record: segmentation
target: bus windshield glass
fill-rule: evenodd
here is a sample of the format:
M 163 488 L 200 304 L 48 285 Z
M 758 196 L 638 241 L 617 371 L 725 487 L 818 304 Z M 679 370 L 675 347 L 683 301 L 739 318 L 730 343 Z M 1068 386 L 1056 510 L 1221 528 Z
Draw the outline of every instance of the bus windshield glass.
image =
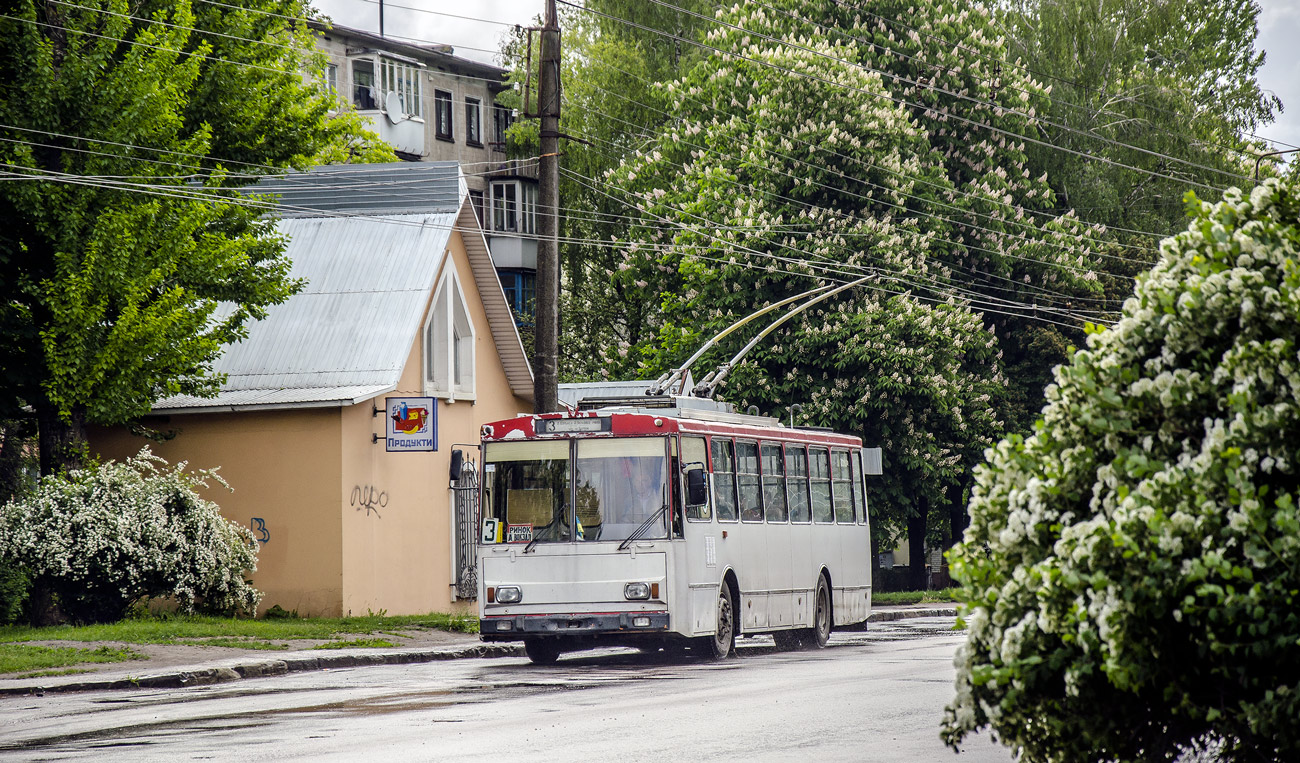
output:
M 498 542 L 514 543 L 625 540 L 648 520 L 654 520 L 637 537 L 647 539 L 667 538 L 669 511 L 659 511 L 671 501 L 667 478 L 667 442 L 665 437 L 643 437 L 487 443 L 484 455 L 484 516 L 499 520 Z M 576 465 L 570 462 L 570 446 L 576 447 Z
M 573 539 L 572 519 L 569 515 L 570 473 L 569 442 L 565 440 L 540 442 L 511 442 L 486 444 L 484 458 L 484 515 L 496 518 L 500 524 L 498 541 L 527 543 L 535 540 L 539 542 L 569 541 Z
M 583 528 L 584 541 L 624 541 L 645 522 L 654 518 L 653 523 L 639 534 L 640 538 L 653 539 L 667 537 L 668 511 L 660 511 L 670 501 L 666 478 L 666 439 L 661 437 L 603 439 L 577 440 L 576 485 L 578 518 Z

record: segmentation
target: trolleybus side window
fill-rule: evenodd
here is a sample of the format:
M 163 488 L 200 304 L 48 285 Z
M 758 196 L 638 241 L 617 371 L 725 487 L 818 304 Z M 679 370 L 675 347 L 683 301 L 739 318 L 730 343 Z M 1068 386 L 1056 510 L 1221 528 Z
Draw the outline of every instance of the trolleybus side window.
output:
M 736 442 L 738 502 L 742 521 L 751 522 L 763 522 L 763 515 L 760 494 L 758 448 L 755 442 Z
M 857 520 L 861 524 L 867 521 L 864 477 L 861 466 L 861 450 L 854 450 L 851 462 Z
M 785 449 L 787 469 L 787 493 L 791 522 L 811 522 L 809 499 L 808 466 L 807 450 L 804 446 L 787 444 Z
M 735 486 L 735 455 L 732 440 L 715 436 L 712 441 L 714 504 L 720 521 L 735 521 L 738 517 Z
M 811 504 L 813 519 L 820 523 L 834 522 L 834 514 L 831 496 L 829 453 L 823 448 L 809 448 L 810 466 Z
M 486 501 L 490 515 L 498 520 L 502 527 L 500 538 L 505 542 L 552 541 L 570 540 L 572 536 L 571 521 L 567 514 L 569 494 L 569 441 L 564 441 L 491 443 L 486 444 L 484 458 Z
M 788 509 L 786 501 L 786 490 L 782 450 L 782 445 L 773 443 L 765 443 L 761 445 L 763 498 L 766 520 L 770 522 L 779 522 L 783 523 L 788 521 Z
M 848 452 L 836 450 L 832 452 L 832 476 L 833 498 L 836 522 L 850 524 L 855 522 L 853 498 L 851 488 L 852 483 Z
M 681 438 L 682 468 L 688 471 L 707 467 L 707 450 L 704 438 L 700 437 L 685 437 Z M 708 521 L 711 517 L 709 504 L 705 504 L 697 506 L 686 505 L 686 518 L 691 521 Z

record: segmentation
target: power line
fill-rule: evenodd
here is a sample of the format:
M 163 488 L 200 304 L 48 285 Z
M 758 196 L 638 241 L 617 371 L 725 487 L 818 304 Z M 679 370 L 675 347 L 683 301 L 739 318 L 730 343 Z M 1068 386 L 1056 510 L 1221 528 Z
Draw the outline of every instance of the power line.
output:
M 767 252 L 763 252 L 734 242 L 726 242 L 709 232 L 687 227 L 666 218 L 658 218 L 661 223 L 674 227 L 684 232 L 691 233 L 722 243 L 729 248 L 738 248 L 752 255 L 803 266 L 812 269 L 823 269 L 844 274 L 844 268 L 851 266 L 825 259 L 818 263 L 784 257 Z M 1036 312 L 1040 309 L 1082 321 L 1090 320 L 1076 314 L 1024 303 L 1014 302 L 967 291 L 967 294 L 977 294 L 983 301 L 1004 306 L 1018 306 Z M 951 286 L 925 285 L 907 281 L 896 274 L 891 274 L 891 278 L 922 288 L 945 290 L 950 294 L 957 294 L 967 290 Z M 565 169 L 566 174 L 591 190 L 613 199 L 612 195 L 596 186 L 586 177 Z M 700 220 L 704 225 L 712 225 L 713 221 L 698 217 L 679 208 L 666 205 L 680 214 Z M 811 253 L 796 247 L 777 245 L 781 248 L 797 252 L 809 257 L 817 257 Z M 875 268 L 864 269 L 859 268 L 848 272 L 867 273 L 881 273 Z M 630 206 L 629 202 L 621 202 Z
M 1142 174 L 1194 186 L 1216 193 L 1221 193 L 1223 189 L 1184 178 L 1178 178 L 1120 162 L 1106 157 L 1061 146 L 990 125 L 940 109 L 929 107 L 903 99 L 858 88 L 849 87 L 825 78 L 798 71 L 722 49 L 639 24 L 620 17 L 583 7 L 567 0 L 556 0 L 562 4 L 636 28 L 674 40 L 697 46 L 719 54 L 776 70 L 790 75 L 842 89 L 865 94 L 874 98 L 891 101 L 900 105 L 927 112 L 941 113 L 946 117 L 975 127 L 979 127 L 1015 140 L 1020 140 Z
M 882 23 L 908 30 L 917 34 L 939 42 L 946 46 L 967 51 L 987 61 L 993 62 L 1000 66 L 1017 69 L 1037 77 L 1049 79 L 1074 87 L 1081 91 L 1100 95 L 1108 99 L 1115 95 L 1102 90 L 1088 87 L 1070 79 L 1038 71 L 1022 64 L 987 54 L 963 44 L 924 31 L 896 19 L 887 18 L 846 0 L 836 0 L 837 4 L 876 19 Z M 1185 118 L 1187 115 L 1167 110 L 1132 98 L 1132 102 L 1150 110 L 1174 117 Z M 1243 130 L 1243 136 L 1294 148 L 1300 147 Z M 1250 152 L 1239 149 L 1233 149 L 1255 157 Z M 1224 146 L 1216 143 L 1210 145 Z
M 893 72 L 882 71 L 858 62 L 850 61 L 818 51 L 800 43 L 781 39 L 738 25 L 712 18 L 712 23 L 748 35 L 753 35 L 774 43 L 794 48 L 824 59 L 903 82 L 918 88 L 929 89 L 953 98 L 996 109 L 1069 132 L 1098 140 L 1102 142 L 1186 165 L 1191 167 L 1241 180 L 1251 180 L 1247 176 L 1199 164 L 1186 160 L 1083 131 L 997 103 L 946 89 L 935 84 L 926 84 Z M 647 0 L 652 3 L 702 19 L 710 19 L 662 0 Z M 814 24 L 811 20 L 799 17 L 805 23 Z
M 859 177 L 853 176 L 827 166 L 816 165 L 790 155 L 764 148 L 764 152 L 789 160 L 818 171 L 830 173 L 846 181 L 879 189 L 887 193 L 894 193 L 919 202 L 949 209 L 960 215 L 970 215 L 1010 226 L 1041 232 L 1037 226 L 954 206 L 935 199 L 921 197 L 898 188 L 889 188 Z M 955 186 L 944 186 L 883 167 L 878 164 L 863 161 L 831 151 L 833 155 L 903 179 L 938 188 L 942 192 L 953 193 L 980 202 L 1009 206 L 1006 202 L 965 192 Z M 946 221 L 959 226 L 1026 241 L 1034 241 L 1024 236 L 998 231 L 940 215 L 915 212 L 920 215 Z M 846 189 L 831 186 L 804 178 L 802 182 L 837 193 L 842 193 L 867 201 L 906 210 L 905 206 L 880 199 L 858 195 Z M 595 107 L 588 107 L 589 110 L 611 120 L 644 130 L 646 127 L 608 114 Z M 679 137 L 679 142 L 703 152 L 723 157 L 728 155 Z M 670 117 L 672 115 L 598 86 L 592 86 L 605 93 L 617 96 L 648 109 Z M 1155 251 L 1149 247 L 1115 242 L 1118 247 L 1143 251 Z M 1138 262 L 1137 260 L 1099 253 L 1103 257 L 1129 262 Z M 1083 234 L 1070 234 L 1070 237 L 1083 241 Z M 741 120 L 757 128 L 766 129 L 746 119 Z M 794 176 L 769 167 L 768 169 L 789 177 Z M 782 137 L 790 137 L 784 133 L 767 130 Z M 1051 220 L 1059 221 L 1062 216 L 1055 216 Z M 672 117 L 678 121 L 687 121 L 679 117 Z M 1155 237 L 1160 234 L 1148 233 L 1146 235 Z M 807 143 L 812 148 L 817 149 L 815 144 Z M 789 201 L 795 201 L 784 197 L 779 197 Z M 642 135 L 649 135 L 648 131 Z

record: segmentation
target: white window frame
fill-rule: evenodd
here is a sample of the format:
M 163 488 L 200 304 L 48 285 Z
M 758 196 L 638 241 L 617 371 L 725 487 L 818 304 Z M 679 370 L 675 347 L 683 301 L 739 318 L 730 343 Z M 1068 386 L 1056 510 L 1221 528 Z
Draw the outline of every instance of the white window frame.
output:
M 424 387 L 426 395 L 445 399 L 449 402 L 476 399 L 476 384 L 475 373 L 477 333 L 470 315 L 469 307 L 451 258 L 451 252 L 446 252 L 446 269 L 438 284 L 422 333 Z
M 491 231 L 518 233 L 526 235 L 534 235 L 537 229 L 536 224 L 538 184 L 518 179 L 490 181 L 488 191 L 489 211 L 489 226 Z M 514 191 L 514 200 L 507 201 L 505 189 L 509 187 Z
M 379 72 L 377 76 L 379 81 L 380 108 L 387 110 L 387 92 L 397 92 L 404 116 L 423 120 L 421 68 L 382 54 L 379 57 Z
M 483 147 L 483 113 L 481 100 L 477 98 L 465 97 L 466 113 L 466 144 L 475 147 Z

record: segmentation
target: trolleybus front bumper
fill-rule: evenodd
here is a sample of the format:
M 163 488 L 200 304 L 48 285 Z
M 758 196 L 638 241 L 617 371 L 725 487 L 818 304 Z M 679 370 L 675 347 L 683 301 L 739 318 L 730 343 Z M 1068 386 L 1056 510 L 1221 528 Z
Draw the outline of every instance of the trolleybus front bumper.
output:
M 506 641 L 538 636 L 590 636 L 652 634 L 663 634 L 669 630 L 669 614 L 665 612 L 628 612 L 624 613 L 601 613 L 522 615 L 486 617 L 480 619 L 480 635 L 483 641 Z

